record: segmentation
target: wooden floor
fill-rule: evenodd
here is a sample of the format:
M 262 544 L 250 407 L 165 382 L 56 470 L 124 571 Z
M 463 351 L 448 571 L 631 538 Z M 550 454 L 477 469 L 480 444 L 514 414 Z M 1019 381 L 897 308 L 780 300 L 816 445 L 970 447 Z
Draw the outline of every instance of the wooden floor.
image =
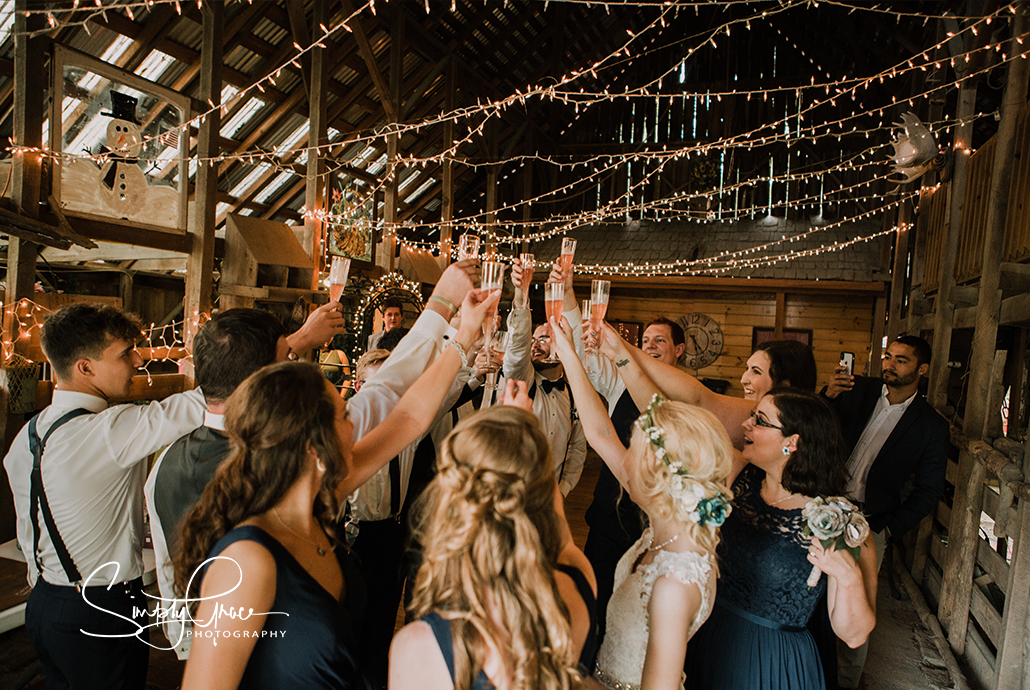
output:
M 22 627 L 0 635 L 0 689 L 13 688 L 32 674 L 38 662 L 23 626 Z M 567 516 L 574 539 L 581 548 L 585 544 L 587 528 L 584 518 L 585 512 L 590 503 L 600 467 L 600 459 L 590 450 L 581 480 L 567 498 L 565 506 Z M 147 690 L 175 690 L 180 687 L 184 666 L 171 651 L 159 651 L 151 649 Z M 26 686 L 23 690 L 43 690 L 45 686 L 42 677 L 38 676 Z M 3 582 L 9 585 L 16 580 L 24 583 L 24 569 L 19 566 L 21 574 L 17 577 L 10 577 Z M 161 633 L 152 630 L 152 644 L 163 644 Z M 398 621 L 403 621 L 403 612 L 399 610 Z M 157 595 L 156 585 L 152 593 Z

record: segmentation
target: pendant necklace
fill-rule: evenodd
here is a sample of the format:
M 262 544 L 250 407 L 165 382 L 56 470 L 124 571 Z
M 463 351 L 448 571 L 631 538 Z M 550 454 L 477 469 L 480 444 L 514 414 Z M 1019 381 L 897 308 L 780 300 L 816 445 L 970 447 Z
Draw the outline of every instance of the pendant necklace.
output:
M 320 545 L 317 540 L 311 540 L 296 532 L 283 520 L 278 512 L 277 508 L 273 508 L 272 510 L 281 524 L 291 533 L 301 539 L 316 546 L 317 552 L 320 557 L 324 557 L 327 553 L 327 550 Z

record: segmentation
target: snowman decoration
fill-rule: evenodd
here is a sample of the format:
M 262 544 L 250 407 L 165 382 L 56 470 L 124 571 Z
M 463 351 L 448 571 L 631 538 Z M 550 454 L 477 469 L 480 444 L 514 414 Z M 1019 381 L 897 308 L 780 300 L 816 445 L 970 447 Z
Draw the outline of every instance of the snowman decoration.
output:
M 148 187 L 146 176 L 137 163 L 142 147 L 140 124 L 136 117 L 137 98 L 111 90 L 112 112 L 100 114 L 112 118 L 107 127 L 107 145 L 104 150 L 109 157 L 100 170 L 100 197 L 116 217 L 127 218 L 141 211 L 146 203 Z

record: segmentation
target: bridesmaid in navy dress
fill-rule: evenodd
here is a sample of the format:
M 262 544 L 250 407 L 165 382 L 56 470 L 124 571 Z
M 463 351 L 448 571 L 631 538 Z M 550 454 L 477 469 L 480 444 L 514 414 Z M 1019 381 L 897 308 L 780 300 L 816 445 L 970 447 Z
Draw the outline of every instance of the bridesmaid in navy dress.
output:
M 824 593 L 834 633 L 852 648 L 863 643 L 875 625 L 876 571 L 872 538 L 863 547 L 857 563 L 848 553 L 824 551 L 815 539 L 802 537 L 802 509 L 812 497 L 843 495 L 845 472 L 838 423 L 826 403 L 810 393 L 780 388 L 765 395 L 744 425 L 744 466 L 733 481 L 733 510 L 723 527 L 719 550 L 721 575 L 714 609 L 707 623 L 696 633 L 688 648 L 685 667 L 687 688 L 714 690 L 822 690 L 827 686 L 816 644 L 806 627 Z M 825 573 L 814 588 L 806 584 L 813 563 Z

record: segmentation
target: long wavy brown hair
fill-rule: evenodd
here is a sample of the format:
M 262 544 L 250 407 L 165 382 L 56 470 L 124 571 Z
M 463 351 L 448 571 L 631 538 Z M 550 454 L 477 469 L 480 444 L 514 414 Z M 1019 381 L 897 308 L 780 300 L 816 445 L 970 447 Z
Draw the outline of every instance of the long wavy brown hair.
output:
M 337 404 L 317 366 L 309 363 L 286 362 L 261 369 L 246 379 L 227 400 L 224 424 L 231 443 L 230 455 L 220 466 L 197 503 L 184 519 L 179 537 L 180 550 L 174 559 L 176 592 L 195 600 L 199 595 L 199 577 L 194 577 L 219 539 L 246 519 L 270 510 L 303 473 L 310 445 L 326 468 L 314 507 L 314 516 L 329 536 L 333 538 L 332 523 L 339 510 L 333 490 L 345 475 L 348 467 L 336 427 Z
M 492 646 L 503 654 L 512 690 L 565 690 L 579 681 L 568 611 L 558 591 L 554 571 L 562 545 L 562 530 L 554 504 L 556 484 L 549 446 L 534 415 L 518 408 L 499 406 L 472 415 L 457 426 L 443 442 L 437 475 L 424 495 L 417 511 L 416 532 L 424 548 L 425 559 L 418 573 L 411 610 L 416 619 L 434 611 L 450 622 L 454 645 L 456 689 L 470 689 Z

